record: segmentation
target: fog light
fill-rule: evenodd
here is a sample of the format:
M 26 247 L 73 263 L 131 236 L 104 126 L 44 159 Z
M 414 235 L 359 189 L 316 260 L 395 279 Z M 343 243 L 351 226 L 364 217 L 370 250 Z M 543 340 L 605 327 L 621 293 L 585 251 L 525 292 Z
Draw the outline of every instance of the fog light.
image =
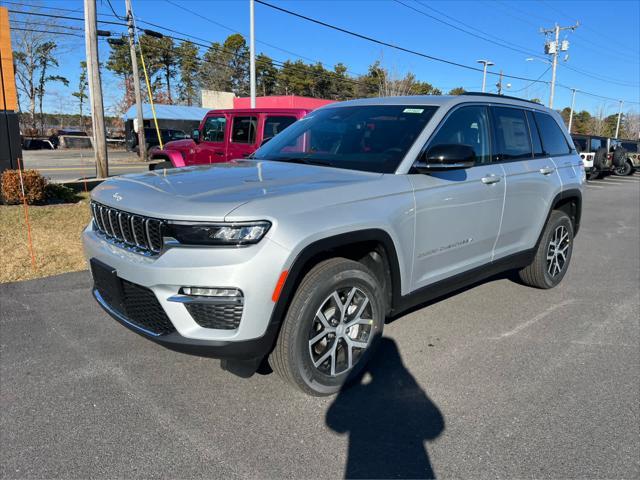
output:
M 219 288 L 197 287 L 181 287 L 180 293 L 186 295 L 208 297 L 243 297 L 242 293 L 239 289 L 229 288 Z

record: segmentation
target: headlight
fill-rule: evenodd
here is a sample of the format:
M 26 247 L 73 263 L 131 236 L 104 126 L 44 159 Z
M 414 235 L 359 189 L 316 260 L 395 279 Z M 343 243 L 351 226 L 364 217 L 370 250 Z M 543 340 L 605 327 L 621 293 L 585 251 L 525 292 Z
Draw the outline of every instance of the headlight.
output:
M 176 239 L 179 243 L 189 245 L 241 245 L 254 244 L 260 241 L 270 228 L 271 223 L 266 221 L 261 221 L 257 222 L 220 224 L 194 224 L 172 223 L 167 226 L 167 235 Z

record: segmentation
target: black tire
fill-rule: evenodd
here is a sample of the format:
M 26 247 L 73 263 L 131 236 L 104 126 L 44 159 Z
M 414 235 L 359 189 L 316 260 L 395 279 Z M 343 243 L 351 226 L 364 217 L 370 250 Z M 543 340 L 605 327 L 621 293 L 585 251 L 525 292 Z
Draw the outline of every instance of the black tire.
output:
M 614 150 L 613 155 L 613 164 L 615 167 L 622 168 L 627 162 L 627 152 L 623 147 L 619 147 Z
M 555 209 L 551 214 L 546 226 L 532 262 L 527 266 L 519 271 L 519 276 L 524 284 L 541 289 L 548 289 L 557 286 L 565 275 L 570 263 L 573 245 L 574 231 L 572 221 L 566 213 Z M 564 238 L 565 232 L 567 236 L 566 241 L 559 242 L 559 249 L 565 251 L 563 260 L 560 255 L 553 255 L 553 260 L 548 260 L 549 253 L 554 249 L 551 242 L 558 243 L 557 239 Z
M 170 161 L 166 160 L 165 161 L 158 163 L 150 163 L 149 165 L 149 169 L 150 171 L 166 169 L 174 168 L 173 164 Z
M 269 358 L 270 365 L 284 380 L 305 393 L 316 396 L 336 394 L 346 382 L 356 377 L 371 356 L 383 331 L 385 315 L 382 287 L 373 273 L 361 263 L 343 258 L 333 258 L 320 263 L 310 270 L 300 284 L 293 298 L 286 315 L 275 347 Z M 355 315 L 364 317 L 357 325 L 355 331 L 338 326 L 357 321 Z M 361 342 L 366 347 L 349 346 L 344 339 L 347 335 L 354 341 Z M 344 308 L 339 308 L 333 296 L 335 291 Z M 351 351 L 352 368 L 348 369 L 348 351 Z M 338 317 L 334 316 L 344 309 L 348 314 Z M 324 308 L 332 303 L 334 308 Z M 319 312 L 323 315 L 321 320 Z
M 595 180 L 599 178 L 601 173 L 602 172 L 600 172 L 594 168 L 588 174 L 588 180 Z
M 595 152 L 594 159 L 593 168 L 599 171 L 602 171 L 606 169 L 607 155 L 607 150 L 605 147 L 601 147 Z
M 614 174 L 617 176 L 627 176 L 632 174 L 633 172 L 633 166 L 630 161 L 626 161 L 623 165 L 614 169 Z

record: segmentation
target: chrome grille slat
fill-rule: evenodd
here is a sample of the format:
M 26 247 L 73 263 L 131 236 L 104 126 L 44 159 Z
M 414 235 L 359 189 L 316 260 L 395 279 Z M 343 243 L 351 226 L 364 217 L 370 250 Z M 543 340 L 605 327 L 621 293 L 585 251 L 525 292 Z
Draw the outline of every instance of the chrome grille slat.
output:
M 162 249 L 162 228 L 164 223 L 162 220 L 133 214 L 95 202 L 91 202 L 91 210 L 94 222 L 94 229 L 106 237 L 110 241 L 123 248 L 127 248 L 144 255 L 158 255 Z

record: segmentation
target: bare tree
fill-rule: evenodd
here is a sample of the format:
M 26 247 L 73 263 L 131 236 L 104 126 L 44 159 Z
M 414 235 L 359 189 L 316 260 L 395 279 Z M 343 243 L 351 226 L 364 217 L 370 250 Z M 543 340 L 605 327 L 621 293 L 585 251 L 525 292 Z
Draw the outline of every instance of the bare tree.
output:
M 83 108 L 84 100 L 88 98 L 87 91 L 88 82 L 87 77 L 87 66 L 86 61 L 80 61 L 81 72 L 79 77 L 78 90 L 71 94 L 78 99 L 79 103 L 79 109 L 80 119 L 79 123 L 82 130 L 84 129 Z
M 42 106 L 47 84 L 54 81 L 60 81 L 66 84 L 67 80 L 57 75 L 51 75 L 50 70 L 57 67 L 58 63 L 56 57 L 60 53 L 55 33 L 50 33 L 64 27 L 54 19 L 33 21 L 27 16 L 21 26 L 22 30 L 16 30 L 12 35 L 17 84 L 19 95 L 24 95 L 28 102 L 29 124 L 32 134 L 37 133 L 36 108 L 39 107 L 41 124 L 43 119 Z
M 605 120 L 604 105 L 601 104 L 598 108 L 597 112 L 592 118 L 593 125 L 592 126 L 592 131 L 594 135 L 599 136 L 603 135 L 605 128 L 606 124 Z
M 637 112 L 629 111 L 624 117 L 624 129 L 629 135 L 630 139 L 640 140 L 640 116 Z

